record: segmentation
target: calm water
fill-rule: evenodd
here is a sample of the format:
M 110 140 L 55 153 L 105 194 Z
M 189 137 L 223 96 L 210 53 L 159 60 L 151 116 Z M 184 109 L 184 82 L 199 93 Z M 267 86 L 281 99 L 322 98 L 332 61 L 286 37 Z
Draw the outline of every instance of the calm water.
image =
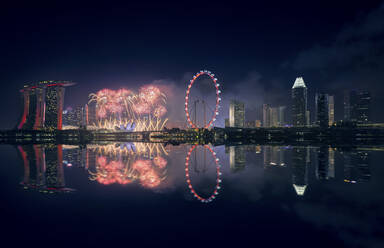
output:
M 95 246 L 178 246 L 203 246 L 235 245 L 239 247 L 256 247 L 261 245 L 291 247 L 384 247 L 384 165 L 384 149 L 377 147 L 360 147 L 337 149 L 327 147 L 253 146 L 234 147 L 184 146 L 164 146 L 160 144 L 128 144 L 90 145 L 83 147 L 60 145 L 0 146 L 1 170 L 1 202 L 2 242 L 13 242 L 13 247 L 24 245 L 41 247 L 90 245 Z

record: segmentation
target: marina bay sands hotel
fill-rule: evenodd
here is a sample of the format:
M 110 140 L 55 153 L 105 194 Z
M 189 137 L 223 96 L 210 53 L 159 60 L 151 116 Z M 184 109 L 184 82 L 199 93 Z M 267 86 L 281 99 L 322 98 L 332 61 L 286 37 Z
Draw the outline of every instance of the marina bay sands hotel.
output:
M 22 95 L 23 103 L 23 110 L 20 122 L 17 126 L 17 129 L 30 130 L 48 129 L 49 130 L 62 130 L 62 115 L 63 111 L 65 87 L 76 84 L 69 81 L 42 81 L 26 85 L 20 91 Z

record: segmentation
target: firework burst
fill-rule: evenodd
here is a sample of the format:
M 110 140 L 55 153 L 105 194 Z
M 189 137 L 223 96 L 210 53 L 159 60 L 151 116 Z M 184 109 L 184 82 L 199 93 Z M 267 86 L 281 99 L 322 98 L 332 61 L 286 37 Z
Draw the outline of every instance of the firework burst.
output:
M 163 118 L 167 112 L 166 105 L 166 97 L 156 85 L 146 85 L 141 87 L 138 93 L 125 89 L 114 90 L 108 89 L 103 89 L 95 93 L 90 94 L 90 98 L 89 103 L 96 102 L 96 107 L 97 123 L 95 124 L 97 128 L 110 129 L 114 130 L 123 128 L 127 130 L 129 125 L 131 131 L 140 131 L 161 130 L 168 120 Z

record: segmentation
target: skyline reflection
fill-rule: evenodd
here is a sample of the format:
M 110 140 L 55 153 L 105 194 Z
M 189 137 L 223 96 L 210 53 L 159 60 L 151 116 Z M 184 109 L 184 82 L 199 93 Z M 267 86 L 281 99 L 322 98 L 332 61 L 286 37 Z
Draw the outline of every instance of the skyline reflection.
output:
M 268 171 L 272 168 L 274 173 L 279 173 L 280 170 L 289 170 L 292 184 L 295 193 L 299 196 L 304 196 L 312 181 L 316 180 L 320 182 L 333 181 L 350 184 L 369 182 L 371 177 L 370 163 L 372 150 L 380 150 L 380 147 L 352 147 L 334 148 L 327 146 L 314 147 L 308 146 L 237 146 L 225 147 L 225 154 L 222 147 L 216 147 L 195 145 L 191 146 L 166 146 L 160 143 L 111 143 L 107 144 L 93 144 L 82 147 L 63 145 L 29 145 L 17 146 L 18 154 L 22 158 L 24 173 L 21 183 L 25 189 L 36 189 L 41 192 L 47 193 L 70 192 L 76 191 L 71 187 L 67 187 L 66 182 L 65 169 L 73 167 L 85 170 L 88 175 L 88 181 L 104 185 L 125 185 L 136 183 L 145 188 L 153 189 L 161 187 L 186 187 L 192 194 L 196 198 L 202 202 L 212 202 L 219 193 L 223 181 L 232 174 L 241 174 L 250 166 L 255 166 Z M 203 195 L 197 192 L 194 183 L 201 184 Z M 185 163 L 185 173 L 180 173 L 182 165 L 183 159 Z

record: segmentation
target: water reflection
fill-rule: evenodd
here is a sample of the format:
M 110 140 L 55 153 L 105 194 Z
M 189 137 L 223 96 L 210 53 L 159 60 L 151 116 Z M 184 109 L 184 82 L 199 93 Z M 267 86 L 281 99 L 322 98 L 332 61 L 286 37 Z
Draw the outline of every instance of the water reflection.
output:
M 62 145 L 35 145 L 17 146 L 18 150 L 23 160 L 24 168 L 24 176 L 21 184 L 26 190 L 30 189 L 39 191 L 45 193 L 72 192 L 75 189 L 65 188 L 65 182 L 63 166 L 63 154 Z
M 193 145 L 189 150 L 187 154 L 185 165 L 186 181 L 191 192 L 193 196 L 203 203 L 208 203 L 213 201 L 219 193 L 220 188 L 220 183 L 222 182 L 221 177 L 222 174 L 220 170 L 221 166 L 217 157 L 216 158 L 216 153 L 210 146 L 206 145 L 202 146 L 202 151 L 198 152 L 199 148 L 198 145 Z M 190 170 L 191 166 L 195 172 L 200 173 L 200 170 L 197 169 L 199 165 L 203 165 L 203 172 L 207 172 L 207 166 L 212 166 L 213 164 L 216 168 L 216 184 L 214 188 L 213 193 L 208 197 L 203 197 L 198 193 L 196 191 L 193 186 L 191 181 Z M 198 158 L 202 159 L 199 162 Z
M 266 237 L 265 243 L 270 242 L 270 225 L 292 238 L 300 232 L 300 239 L 308 237 L 299 247 L 304 246 L 317 238 L 319 231 L 328 244 L 336 239 L 337 247 L 351 247 L 354 243 L 358 247 L 367 247 L 365 243 L 377 239 L 382 244 L 384 199 L 382 195 L 384 168 L 380 165 L 384 155 L 382 147 L 278 146 L 235 146 L 231 147 L 190 145 L 172 146 L 160 144 L 128 143 L 108 143 L 83 146 L 53 145 L 28 145 L 16 147 L 20 157 L 18 166 L 3 167 L 3 191 L 10 210 L 15 208 L 15 216 L 23 214 L 21 219 L 31 220 L 30 214 L 51 225 L 54 218 L 62 216 L 62 222 L 70 221 L 72 216 L 82 219 L 79 231 L 92 229 L 95 233 L 101 225 L 96 226 L 91 220 L 87 225 L 87 220 L 98 214 L 98 222 L 110 229 L 112 223 L 131 223 L 133 228 L 145 226 L 138 230 L 130 229 L 132 235 L 146 234 L 148 223 L 163 235 L 181 230 L 187 223 L 192 225 L 186 231 L 185 237 L 202 228 L 206 231 L 216 230 L 215 235 L 221 234 L 224 227 L 236 232 L 249 243 L 254 239 L 254 229 L 260 232 L 258 238 Z M 88 206 L 101 206 L 100 209 L 80 208 Z M 214 217 L 216 221 L 206 222 L 205 217 Z M 56 197 L 45 197 L 45 193 L 56 194 Z M 128 232 L 123 224 L 121 234 Z M 57 216 L 57 210 L 66 209 Z M 74 193 L 63 196 L 66 191 Z
M 237 146 L 225 147 L 225 154 L 222 147 L 213 147 L 208 145 L 178 146 L 166 146 L 160 143 L 112 143 L 108 144 L 93 144 L 82 147 L 76 146 L 46 144 L 16 146 L 23 161 L 24 167 L 24 175 L 21 183 L 24 189 L 31 189 L 46 193 L 71 192 L 75 189 L 66 186 L 65 182 L 64 167 L 70 167 L 83 168 L 88 174 L 88 181 L 106 185 L 126 185 L 135 183 L 145 188 L 154 189 L 159 188 L 166 183 L 168 187 L 181 187 L 181 181 L 197 200 L 205 203 L 212 202 L 218 194 L 226 177 L 230 178 L 232 174 L 238 174 L 248 170 L 247 167 L 258 167 L 264 170 L 275 168 L 272 173 L 279 173 L 280 169 L 289 170 L 294 192 L 300 197 L 304 196 L 311 184 L 311 180 L 326 181 L 333 180 L 337 182 L 352 184 L 369 181 L 371 177 L 370 166 L 369 167 L 372 148 L 362 147 L 347 147 L 335 148 L 327 146 L 314 147 L 306 146 Z M 173 168 L 170 177 L 169 168 L 171 163 Z M 181 160 L 185 160 L 185 167 L 182 166 Z
M 158 143 L 126 143 L 124 144 L 111 144 L 103 146 L 97 145 L 89 146 L 87 149 L 87 154 L 88 162 L 86 166 L 90 175 L 89 179 L 92 181 L 107 185 L 116 183 L 119 184 L 128 184 L 138 180 L 143 187 L 152 188 L 158 187 L 162 181 L 166 178 L 166 172 L 167 160 L 163 157 L 168 154 L 163 145 Z M 93 162 L 90 167 L 89 163 L 90 157 Z

